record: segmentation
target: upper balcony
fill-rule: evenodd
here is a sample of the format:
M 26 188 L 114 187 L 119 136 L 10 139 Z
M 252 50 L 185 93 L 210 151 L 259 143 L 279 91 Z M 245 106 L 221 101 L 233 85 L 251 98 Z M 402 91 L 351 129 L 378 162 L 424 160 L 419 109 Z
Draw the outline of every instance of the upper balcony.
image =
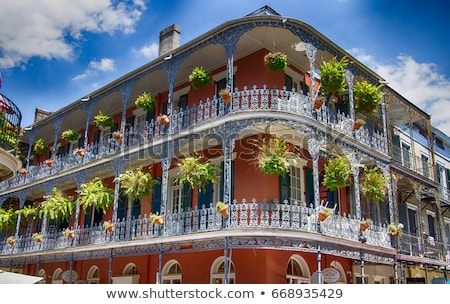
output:
M 22 117 L 21 113 L 17 106 L 8 98 L 4 95 L 0 93 L 0 171 L 0 181 L 3 181 L 12 178 L 21 167 L 21 163 L 15 156 L 19 148 L 19 142 L 21 131 L 22 131 L 20 125 Z
M 205 130 L 232 121 L 258 120 L 266 125 L 275 120 L 281 120 L 287 124 L 297 123 L 311 127 L 318 131 L 327 132 L 352 146 L 364 145 L 366 149 L 387 154 L 386 137 L 379 129 L 370 129 L 363 125 L 358 131 L 353 129 L 354 120 L 344 113 L 334 108 L 323 105 L 320 109 L 314 109 L 312 99 L 302 93 L 291 91 L 275 89 L 269 89 L 264 86 L 260 88 L 255 87 L 249 88 L 245 87 L 240 91 L 237 87 L 232 95 L 232 102 L 227 104 L 220 98 L 207 99 L 184 109 L 180 108 L 169 115 L 170 125 L 166 126 L 159 121 L 153 119 L 142 124 L 129 128 L 124 136 L 123 144 L 119 144 L 113 137 L 110 132 L 103 136 L 98 143 L 87 145 L 84 150 L 84 155 L 80 156 L 74 149 L 68 153 L 55 157 L 51 167 L 44 162 L 34 166 L 29 166 L 26 176 L 18 175 L 11 179 L 0 184 L 0 191 L 4 191 L 54 175 L 66 170 L 84 165 L 88 166 L 103 158 L 114 159 L 136 150 L 158 144 L 168 136 L 173 139 Z

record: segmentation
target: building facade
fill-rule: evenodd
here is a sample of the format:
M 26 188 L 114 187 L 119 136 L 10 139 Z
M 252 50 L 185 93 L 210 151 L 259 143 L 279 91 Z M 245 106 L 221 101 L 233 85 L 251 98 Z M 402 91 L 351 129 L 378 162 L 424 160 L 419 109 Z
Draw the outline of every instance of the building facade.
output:
M 54 113 L 49 113 L 29 127 L 21 139 L 27 144 L 25 173 L 0 183 L 0 203 L 3 209 L 16 211 L 15 226 L 1 231 L 0 266 L 23 273 L 43 276 L 46 283 L 308 283 L 404 283 L 447 276 L 447 254 L 449 211 L 448 200 L 443 200 L 442 176 L 437 174 L 433 131 L 429 116 L 386 85 L 383 79 L 310 26 L 300 21 L 284 17 L 266 6 L 240 19 L 232 20 L 183 45 L 179 45 L 180 29 L 175 24 L 160 32 L 160 53 L 158 58 Z M 315 103 L 324 81 L 317 72 L 321 64 L 334 59 L 349 58 L 345 71 L 346 90 L 338 94 L 330 94 L 323 105 L 316 108 Z M 376 85 L 383 91 L 383 102 L 369 113 L 358 112 L 353 95 L 354 85 L 363 81 Z M 183 160 L 197 157 L 214 169 L 210 181 L 200 186 L 181 182 Z M 152 177 L 151 191 L 138 198 L 128 195 L 121 174 L 138 169 Z M 335 188 L 326 187 L 328 160 L 340 158 L 349 164 L 350 175 L 345 184 Z M 82 200 L 85 186 L 99 181 L 109 191 L 110 204 L 105 204 L 105 212 Z M 382 197 L 374 199 L 367 195 L 367 169 L 376 169 L 384 182 Z M 268 53 L 286 55 L 287 65 L 276 71 L 269 70 L 265 63 Z M 285 166 L 281 175 L 264 170 L 262 158 L 274 156 L 287 157 L 271 167 Z M 154 98 L 154 107 L 143 109 L 134 103 L 143 92 L 150 92 Z M 208 72 L 205 86 L 195 83 L 191 76 L 194 67 L 202 67 Z M 98 125 L 99 114 L 111 115 L 112 123 L 105 127 Z M 229 213 L 225 217 L 217 211 L 216 202 L 226 203 Z M 75 129 L 76 137 L 62 139 L 61 134 Z M 371 218 L 370 228 L 362 231 L 359 223 Z M 355 119 L 364 119 L 366 125 L 354 130 Z M 165 223 L 158 225 L 150 215 L 161 215 Z M 230 91 L 231 101 L 220 95 L 223 88 Z M 390 226 L 400 227 L 404 227 L 394 234 Z M 95 202 L 104 202 L 95 192 Z M 319 219 L 323 211 L 328 218 Z

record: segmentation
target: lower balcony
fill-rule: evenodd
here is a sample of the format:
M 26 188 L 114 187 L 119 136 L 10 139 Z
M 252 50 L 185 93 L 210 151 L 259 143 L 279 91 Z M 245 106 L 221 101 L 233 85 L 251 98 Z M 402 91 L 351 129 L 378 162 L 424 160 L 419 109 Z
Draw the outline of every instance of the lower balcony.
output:
M 290 235 L 301 243 L 303 238 L 307 241 L 319 241 L 331 247 L 338 247 L 344 243 L 353 248 L 359 247 L 364 243 L 373 247 L 378 247 L 378 251 L 383 252 L 384 248 L 391 253 L 393 247 L 386 227 L 378 226 L 372 224 L 368 230 L 360 233 L 360 220 L 332 213 L 324 222 L 318 222 L 318 210 L 305 204 L 271 203 L 263 202 L 258 204 L 254 199 L 251 203 L 244 200 L 240 203 L 235 200 L 229 207 L 229 215 L 224 217 L 216 210 L 215 206 L 204 207 L 200 209 L 164 215 L 164 225 L 152 224 L 149 216 L 128 221 L 124 220 L 113 223 L 114 231 L 108 231 L 101 223 L 92 227 L 75 229 L 73 238 L 64 235 L 63 230 L 57 231 L 51 231 L 45 234 L 41 242 L 34 240 L 32 234 L 16 236 L 14 246 L 9 245 L 6 238 L 0 242 L 0 253 L 6 255 L 55 249 L 62 249 L 72 247 L 95 245 L 148 239 L 165 238 L 184 236 L 195 239 L 195 234 L 207 233 L 220 231 L 237 232 L 244 232 L 257 231 L 264 234 L 279 233 Z

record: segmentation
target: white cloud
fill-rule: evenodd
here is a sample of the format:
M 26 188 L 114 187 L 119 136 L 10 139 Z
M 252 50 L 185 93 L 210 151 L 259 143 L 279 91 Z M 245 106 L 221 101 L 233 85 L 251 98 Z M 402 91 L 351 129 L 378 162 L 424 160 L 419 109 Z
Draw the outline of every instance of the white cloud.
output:
M 0 26 L 0 68 L 10 68 L 26 63 L 29 58 L 38 57 L 49 59 L 55 58 L 69 60 L 73 57 L 76 41 L 82 38 L 83 32 L 102 33 L 113 34 L 116 30 L 128 34 L 134 32 L 134 27 L 146 8 L 143 0 L 125 0 L 121 1 L 111 0 L 79 0 L 75 1 L 69 0 L 22 0 L 20 1 L 2 1 L 0 13 L 0 19 L 5 26 Z
M 152 59 L 157 57 L 159 52 L 159 44 L 158 44 L 154 42 L 153 43 L 147 44 L 142 47 L 138 50 L 134 50 L 134 52 L 138 54 L 138 55 L 148 59 Z
M 410 56 L 406 55 L 400 55 L 396 57 L 396 62 L 392 64 L 385 64 L 377 62 L 374 58 L 365 54 L 363 50 L 358 49 L 354 49 L 349 51 L 360 61 L 367 65 L 382 77 L 388 81 L 389 85 L 400 94 L 426 112 L 431 115 L 431 119 L 432 125 L 447 134 L 450 134 L 450 111 L 447 110 L 450 105 L 450 79 L 439 73 L 438 68 L 435 63 L 419 63 Z
M 88 66 L 88 67 L 83 73 L 76 76 L 72 78 L 73 81 L 77 81 L 82 80 L 92 75 L 97 75 L 98 71 L 102 72 L 113 71 L 115 70 L 115 63 L 113 59 L 108 58 L 104 58 L 99 61 L 91 61 Z

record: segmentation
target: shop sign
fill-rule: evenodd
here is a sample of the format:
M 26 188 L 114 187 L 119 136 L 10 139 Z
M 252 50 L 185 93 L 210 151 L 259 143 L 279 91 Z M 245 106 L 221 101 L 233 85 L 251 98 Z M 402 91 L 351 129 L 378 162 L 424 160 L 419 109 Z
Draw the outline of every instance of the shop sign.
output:
M 340 278 L 340 273 L 338 269 L 332 267 L 328 267 L 328 268 L 323 269 L 321 274 L 322 274 L 323 281 L 326 283 L 333 283 L 337 282 Z
M 76 271 L 72 270 L 72 276 L 70 281 L 70 270 L 65 270 L 67 271 L 64 271 L 61 277 L 63 281 L 67 283 L 71 283 L 75 282 L 78 278 L 78 273 Z

